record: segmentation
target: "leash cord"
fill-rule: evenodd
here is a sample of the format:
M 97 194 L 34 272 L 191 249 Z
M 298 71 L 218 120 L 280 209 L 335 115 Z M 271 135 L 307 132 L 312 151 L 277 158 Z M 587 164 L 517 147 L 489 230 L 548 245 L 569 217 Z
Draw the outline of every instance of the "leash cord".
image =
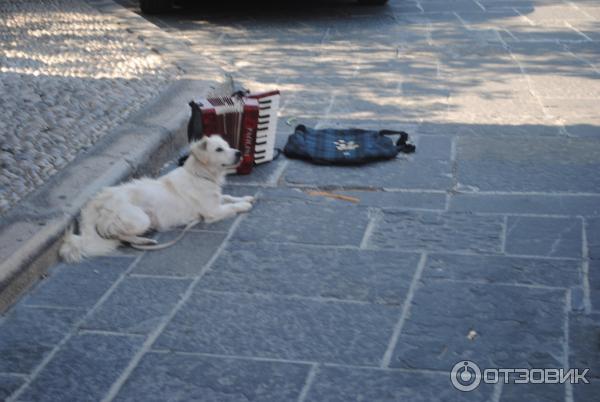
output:
M 138 244 L 130 243 L 130 246 L 135 249 L 146 251 L 151 251 L 164 249 L 172 246 L 182 239 L 189 230 L 202 221 L 202 219 L 196 219 L 186 225 L 179 235 L 178 235 L 173 239 L 167 242 L 159 244 L 147 245 L 142 245 Z

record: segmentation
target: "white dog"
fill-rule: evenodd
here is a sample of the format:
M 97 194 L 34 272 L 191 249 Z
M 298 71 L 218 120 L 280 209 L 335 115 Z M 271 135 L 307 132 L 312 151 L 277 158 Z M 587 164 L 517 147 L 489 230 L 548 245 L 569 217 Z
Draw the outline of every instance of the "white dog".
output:
M 139 236 L 152 229 L 164 230 L 189 223 L 200 218 L 209 223 L 228 218 L 251 209 L 254 196 L 234 197 L 222 194 L 221 190 L 227 170 L 237 165 L 240 159 L 240 151 L 229 147 L 228 143 L 219 136 L 214 135 L 200 140 L 191 144 L 190 155 L 184 165 L 157 179 L 146 178 L 129 182 L 118 186 L 105 188 L 82 209 L 80 224 L 80 235 L 68 233 L 59 251 L 60 257 L 69 262 L 80 261 L 83 257 L 104 255 L 110 253 L 122 242 L 141 245 L 154 244 L 154 240 Z

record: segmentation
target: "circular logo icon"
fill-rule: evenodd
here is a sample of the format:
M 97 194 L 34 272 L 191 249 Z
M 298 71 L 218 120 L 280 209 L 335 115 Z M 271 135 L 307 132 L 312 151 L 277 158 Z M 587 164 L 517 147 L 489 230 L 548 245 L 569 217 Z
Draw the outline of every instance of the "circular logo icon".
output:
M 465 392 L 472 391 L 478 387 L 481 381 L 481 371 L 477 364 L 468 360 L 464 360 L 455 364 L 453 367 L 450 375 L 452 384 L 456 389 Z

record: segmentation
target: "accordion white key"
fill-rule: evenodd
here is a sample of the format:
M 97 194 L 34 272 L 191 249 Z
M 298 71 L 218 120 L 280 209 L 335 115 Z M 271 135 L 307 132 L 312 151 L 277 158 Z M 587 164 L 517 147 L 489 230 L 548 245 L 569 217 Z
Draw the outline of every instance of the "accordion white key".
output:
M 280 98 L 280 92 L 277 90 L 248 96 L 251 98 L 257 99 L 259 104 L 259 112 L 257 129 L 254 156 L 254 163 L 261 164 L 273 160 L 276 134 L 278 119 L 278 113 Z

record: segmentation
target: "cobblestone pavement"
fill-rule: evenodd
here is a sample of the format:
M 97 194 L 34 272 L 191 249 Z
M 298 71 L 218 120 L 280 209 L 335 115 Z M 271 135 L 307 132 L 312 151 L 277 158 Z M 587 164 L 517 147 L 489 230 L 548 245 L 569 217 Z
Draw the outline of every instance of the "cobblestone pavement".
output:
M 2 114 L 0 121 L 0 214 L 6 211 L 25 195 L 38 187 L 75 157 L 120 123 L 132 112 L 157 95 L 177 72 L 157 54 L 148 49 L 139 39 L 130 34 L 111 17 L 100 13 L 82 1 L 68 0 L 0 0 L 0 107 Z
M 75 266 L 59 265 L 0 321 L 0 393 L 10 401 L 128 400 L 145 401 L 594 401 L 600 393 L 600 121 L 596 110 L 600 93 L 600 7 L 596 1 L 456 0 L 451 1 L 397 0 L 380 9 L 347 4 L 311 4 L 285 9 L 232 11 L 232 5 L 177 12 L 151 20 L 189 45 L 201 63 L 219 63 L 253 88 L 278 86 L 284 93 L 278 141 L 281 145 L 291 130 L 284 121 L 292 117 L 307 124 L 405 129 L 417 141 L 417 154 L 359 168 L 320 167 L 283 158 L 257 169 L 250 177 L 232 177 L 230 188 L 234 194 L 260 194 L 254 211 L 230 221 L 197 228 L 172 248 L 152 253 L 124 252 L 118 256 L 94 259 Z M 591 384 L 483 384 L 470 393 L 453 389 L 448 376 L 454 363 L 469 358 L 482 368 L 590 368 Z M 319 187 L 360 198 L 359 204 L 315 196 L 303 190 Z

